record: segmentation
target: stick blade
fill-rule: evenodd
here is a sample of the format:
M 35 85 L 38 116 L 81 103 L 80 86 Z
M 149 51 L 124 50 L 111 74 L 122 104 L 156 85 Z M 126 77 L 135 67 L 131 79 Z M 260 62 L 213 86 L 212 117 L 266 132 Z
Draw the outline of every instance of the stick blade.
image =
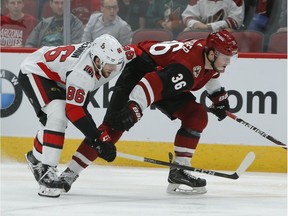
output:
M 236 172 L 238 176 L 238 179 L 240 175 L 241 175 L 248 169 L 255 159 L 255 157 L 256 157 L 254 152 L 249 152 L 246 156 L 245 158 L 236 171 Z

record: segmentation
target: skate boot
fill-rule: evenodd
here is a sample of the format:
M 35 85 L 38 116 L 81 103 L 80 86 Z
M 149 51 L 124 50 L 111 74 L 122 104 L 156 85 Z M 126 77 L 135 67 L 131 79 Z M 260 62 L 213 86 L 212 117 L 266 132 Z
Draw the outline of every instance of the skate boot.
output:
M 171 167 L 170 170 L 169 174 L 168 179 L 169 184 L 166 191 L 171 194 L 202 194 L 207 192 L 206 187 L 205 189 L 206 184 L 206 180 L 191 175 L 189 171 L 184 170 L 173 167 Z
M 29 151 L 25 156 L 27 163 L 29 167 L 37 182 L 38 182 L 41 177 L 43 174 L 44 169 L 42 163 L 35 158 L 32 151 Z
M 79 176 L 80 175 L 78 175 L 68 168 L 66 170 L 62 172 L 59 178 L 61 179 L 64 185 L 63 193 L 64 192 L 68 192 L 71 188 L 72 185 Z
M 63 183 L 58 176 L 56 167 L 52 167 L 47 165 L 43 165 L 44 170 L 44 174 L 43 175 L 38 182 L 40 186 L 38 193 L 38 195 L 48 197 L 59 197 L 64 188 L 64 184 Z

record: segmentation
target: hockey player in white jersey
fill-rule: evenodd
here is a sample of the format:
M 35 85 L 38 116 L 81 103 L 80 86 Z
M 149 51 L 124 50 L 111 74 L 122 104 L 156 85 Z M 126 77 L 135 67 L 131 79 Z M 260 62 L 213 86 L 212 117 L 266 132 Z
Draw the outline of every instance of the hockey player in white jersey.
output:
M 125 53 L 120 43 L 112 36 L 106 34 L 97 38 L 92 42 L 85 42 L 80 44 L 54 47 L 44 47 L 29 55 L 22 63 L 20 67 L 19 77 L 19 81 L 23 89 L 34 109 L 41 124 L 41 126 L 34 140 L 33 150 L 28 152 L 25 156 L 31 170 L 40 187 L 38 193 L 41 196 L 54 197 L 59 197 L 64 187 L 63 179 L 58 177 L 56 168 L 58 164 L 63 147 L 66 126 L 69 119 L 86 137 L 83 141 L 96 150 L 98 156 L 109 162 L 113 161 L 116 156 L 116 148 L 112 142 L 110 142 L 110 138 L 106 131 L 99 131 L 87 109 L 89 101 L 89 93 L 106 83 L 122 71 L 126 63 Z

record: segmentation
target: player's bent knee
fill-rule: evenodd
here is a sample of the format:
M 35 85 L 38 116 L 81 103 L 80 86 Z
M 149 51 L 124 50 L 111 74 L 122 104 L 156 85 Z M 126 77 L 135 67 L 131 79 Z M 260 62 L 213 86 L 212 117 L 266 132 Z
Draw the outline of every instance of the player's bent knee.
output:
M 51 117 L 47 119 L 47 122 L 45 128 L 53 131 L 56 131 L 64 133 L 67 127 L 67 121 L 66 121 L 62 119 L 56 118 L 53 116 L 51 116 Z
M 191 121 L 192 125 L 197 125 L 196 126 L 198 128 L 192 127 L 196 130 L 202 132 L 206 127 L 208 123 L 208 117 L 207 113 L 205 109 L 199 109 L 199 110 L 194 113 L 193 112 L 194 118 L 193 115 Z
M 62 132 L 64 133 L 67 126 L 68 120 L 66 116 L 65 110 L 66 102 L 63 100 L 53 100 L 45 107 L 44 111 L 47 115 L 47 117 L 46 128 L 51 130 L 56 131 Z
M 182 122 L 182 126 L 185 128 L 190 128 L 196 131 L 202 132 L 206 127 L 208 123 L 208 115 L 206 110 L 204 106 L 200 104 L 194 102 L 192 103 L 193 102 L 189 103 L 178 117 Z

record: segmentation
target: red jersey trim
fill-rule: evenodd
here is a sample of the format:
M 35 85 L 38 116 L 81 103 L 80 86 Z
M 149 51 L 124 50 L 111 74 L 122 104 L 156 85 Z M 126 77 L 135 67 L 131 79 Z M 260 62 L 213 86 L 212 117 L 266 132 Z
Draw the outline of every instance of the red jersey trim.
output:
M 141 81 L 140 80 L 139 84 L 142 88 L 145 94 L 146 99 L 147 103 L 147 106 L 150 106 L 151 102 L 151 97 L 147 88 L 143 82 Z
M 158 101 L 162 98 L 163 85 L 162 81 L 158 75 L 157 76 L 156 72 L 152 72 L 145 75 L 145 79 L 147 80 L 150 85 L 152 90 L 153 90 L 154 97 L 154 101 L 152 101 L 152 103 Z M 150 105 L 149 103 L 148 106 Z
M 32 74 L 34 80 L 40 92 L 42 98 L 45 104 L 48 104 L 50 101 L 48 95 L 47 95 L 45 90 L 42 84 L 38 75 Z
M 38 62 L 37 64 L 41 69 L 47 76 L 48 77 L 52 80 L 58 82 L 63 83 L 61 84 L 65 84 L 66 83 L 62 81 L 60 77 L 57 73 L 52 71 L 42 62 Z
M 74 122 L 85 116 L 86 116 L 85 112 L 83 108 L 84 107 L 78 106 L 77 106 L 70 104 L 66 104 L 66 114 L 70 121 L 73 122 Z

